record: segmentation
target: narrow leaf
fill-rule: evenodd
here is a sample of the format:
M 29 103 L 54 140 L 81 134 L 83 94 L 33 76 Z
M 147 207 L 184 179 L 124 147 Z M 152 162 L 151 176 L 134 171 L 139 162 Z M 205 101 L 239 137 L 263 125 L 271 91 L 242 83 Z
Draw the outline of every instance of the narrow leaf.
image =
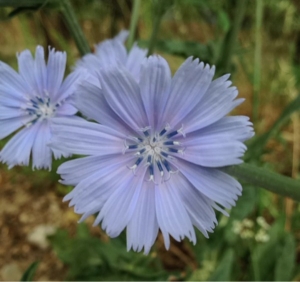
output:
M 20 281 L 33 281 L 34 276 L 36 272 L 37 268 L 39 264 L 39 262 L 35 261 L 37 262 L 33 262 L 24 273 Z

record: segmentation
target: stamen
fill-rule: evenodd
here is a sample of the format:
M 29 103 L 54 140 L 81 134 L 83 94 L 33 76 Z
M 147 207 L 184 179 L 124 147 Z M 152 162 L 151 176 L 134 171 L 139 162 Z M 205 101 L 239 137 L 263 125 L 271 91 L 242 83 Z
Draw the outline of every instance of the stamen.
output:
M 159 160 L 156 162 L 161 175 L 162 177 L 164 173 L 162 165 L 160 161 Z
M 163 136 L 170 128 L 170 126 L 168 123 L 164 128 L 159 134 L 159 136 Z
M 170 138 L 171 138 L 179 133 L 177 130 L 175 131 L 174 131 L 166 135 L 168 136 L 165 137 Z
M 137 149 L 138 147 L 138 145 L 130 145 L 129 144 L 128 149 Z
M 171 170 L 169 163 L 164 159 L 163 161 L 162 161 L 168 172 L 172 171 Z
M 139 157 L 135 163 L 136 167 L 137 166 L 142 162 L 143 158 L 144 157 Z
M 170 145 L 180 145 L 180 142 L 176 141 L 167 141 L 162 144 L 169 146 Z

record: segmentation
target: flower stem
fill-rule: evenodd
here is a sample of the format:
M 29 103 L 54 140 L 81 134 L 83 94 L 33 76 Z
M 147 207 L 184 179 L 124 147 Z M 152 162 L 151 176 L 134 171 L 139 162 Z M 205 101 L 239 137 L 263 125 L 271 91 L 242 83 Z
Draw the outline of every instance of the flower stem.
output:
M 232 25 L 232 27 L 228 32 L 224 40 L 221 56 L 219 64 L 219 67 L 222 71 L 222 73 L 226 73 L 230 72 L 230 67 L 232 56 L 234 53 L 239 32 L 242 24 L 242 20 L 243 20 L 248 0 L 238 0 L 236 6 L 235 13 Z
M 263 0 L 256 0 L 256 18 L 255 39 L 255 46 L 254 65 L 253 86 L 253 120 L 254 124 L 256 124 L 258 120 L 259 102 L 260 82 L 261 78 L 261 51 L 262 47 L 261 34 L 262 21 L 263 13 Z
M 279 174 L 268 170 L 267 169 L 244 163 L 244 164 L 234 166 L 230 166 L 222 168 L 223 171 L 237 178 L 241 181 L 243 181 L 268 190 L 277 194 L 289 197 L 295 200 L 300 201 L 300 181 L 292 179 L 292 178 L 285 176 Z
M 69 0 L 62 0 L 61 3 L 61 10 L 64 16 L 67 25 L 70 32 L 74 39 L 78 49 L 81 55 L 84 55 L 91 52 L 89 45 L 85 37 L 77 19 L 75 13 L 71 4 Z
M 130 30 L 128 41 L 127 44 L 128 49 L 131 49 L 132 45 L 133 45 L 136 32 L 139 15 L 140 6 L 141 2 L 140 0 L 134 0 L 132 16 L 131 15 Z
M 153 22 L 153 26 L 152 33 L 150 37 L 148 48 L 148 52 L 147 56 L 151 55 L 153 53 L 155 46 L 157 42 L 157 37 L 162 19 L 164 15 L 167 11 L 173 4 L 175 0 L 152 0 L 153 4 L 153 18 L 154 18 Z

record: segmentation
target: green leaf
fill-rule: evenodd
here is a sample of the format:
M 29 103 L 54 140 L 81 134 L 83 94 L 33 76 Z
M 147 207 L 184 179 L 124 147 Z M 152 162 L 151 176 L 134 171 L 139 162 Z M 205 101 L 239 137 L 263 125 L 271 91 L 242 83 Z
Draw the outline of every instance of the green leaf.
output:
M 34 276 L 36 271 L 39 264 L 40 263 L 36 261 L 35 263 L 34 261 L 24 273 L 22 276 L 21 280 L 19 281 L 33 281 Z
M 229 174 L 238 178 L 239 180 L 244 181 L 258 187 L 264 188 L 272 192 L 285 196 L 289 197 L 297 201 L 300 201 L 300 181 L 287 177 L 271 171 L 267 169 L 244 163 L 243 164 L 234 166 L 230 166 L 222 168 L 222 170 Z
M 39 5 L 43 5 L 44 3 L 45 2 L 49 0 L 0 0 L 0 7 L 31 7 Z
M 284 238 L 283 246 L 282 247 L 276 263 L 275 272 L 275 281 L 291 281 L 293 273 L 294 267 L 295 269 L 296 249 L 296 245 L 295 240 L 292 234 L 287 234 Z
M 216 269 L 212 274 L 208 280 L 211 281 L 227 281 L 231 280 L 231 273 L 233 265 L 234 259 L 234 253 L 233 249 L 228 249 L 223 256 L 219 264 Z

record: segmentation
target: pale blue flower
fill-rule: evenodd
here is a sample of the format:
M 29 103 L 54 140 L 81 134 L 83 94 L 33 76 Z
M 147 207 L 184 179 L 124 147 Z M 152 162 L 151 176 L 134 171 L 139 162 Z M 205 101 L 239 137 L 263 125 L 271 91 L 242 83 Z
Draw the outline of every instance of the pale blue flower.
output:
M 4 147 L 0 153 L 0 157 L 1 161 L 7 163 L 10 168 L 16 165 L 28 165 L 32 153 L 32 166 L 37 169 L 46 168 L 50 169 L 52 161 L 52 152 L 57 159 L 64 153 L 57 150 L 50 149 L 47 145 L 52 135 L 50 128 L 51 121 L 53 117 L 66 117 L 73 118 L 77 110 L 71 103 L 70 98 L 74 92 L 79 81 L 79 75 L 75 73 L 71 74 L 63 82 L 66 64 L 66 52 L 59 52 L 49 48 L 49 56 L 48 63 L 45 62 L 43 47 L 39 46 L 36 49 L 35 58 L 33 58 L 29 50 L 26 50 L 17 55 L 19 72 L 14 71 L 11 67 L 0 61 L 0 139 L 7 137 L 12 133 L 20 129 L 8 142 Z
M 215 209 L 227 214 L 224 208 L 231 208 L 241 193 L 242 187 L 236 180 L 219 169 L 224 166 L 239 164 L 247 147 L 242 143 L 254 135 L 252 125 L 247 117 L 241 116 L 230 117 L 226 115 L 244 100 L 236 99 L 238 92 L 235 87 L 230 87 L 229 74 L 212 81 L 215 69 L 205 65 L 197 59 L 188 58 L 172 78 L 168 63 L 161 56 L 153 56 L 143 60 L 139 82 L 123 65 L 100 72 L 99 77 L 102 89 L 86 82 L 79 88 L 82 113 L 98 122 L 74 121 L 66 119 L 54 120 L 53 126 L 54 134 L 51 144 L 54 148 L 76 154 L 89 156 L 66 162 L 57 169 L 63 178 L 62 183 L 76 186 L 72 192 L 65 196 L 64 201 L 71 200 L 70 205 L 75 207 L 75 213 L 83 214 L 81 221 L 93 214 L 98 213 L 94 223 L 96 225 L 102 222 L 102 227 L 110 237 L 118 236 L 123 229 L 127 229 L 127 247 L 137 251 L 148 253 L 155 241 L 159 228 L 163 235 L 166 248 L 170 246 L 169 234 L 178 241 L 186 237 L 194 243 L 197 242 L 193 225 L 207 237 L 217 223 Z
M 128 36 L 129 32 L 123 29 L 117 36 L 112 39 L 108 39 L 96 45 L 95 46 L 95 54 L 87 54 L 77 61 L 75 69 L 75 72 L 79 72 L 83 71 L 91 76 L 86 79 L 91 83 L 100 86 L 99 80 L 97 77 L 97 72 L 101 69 L 106 69 L 104 68 L 120 65 L 124 66 L 135 78 L 137 81 L 139 80 L 141 64 L 147 53 L 147 49 L 143 49 L 138 47 L 136 43 L 135 43 L 128 54 L 124 43 Z

